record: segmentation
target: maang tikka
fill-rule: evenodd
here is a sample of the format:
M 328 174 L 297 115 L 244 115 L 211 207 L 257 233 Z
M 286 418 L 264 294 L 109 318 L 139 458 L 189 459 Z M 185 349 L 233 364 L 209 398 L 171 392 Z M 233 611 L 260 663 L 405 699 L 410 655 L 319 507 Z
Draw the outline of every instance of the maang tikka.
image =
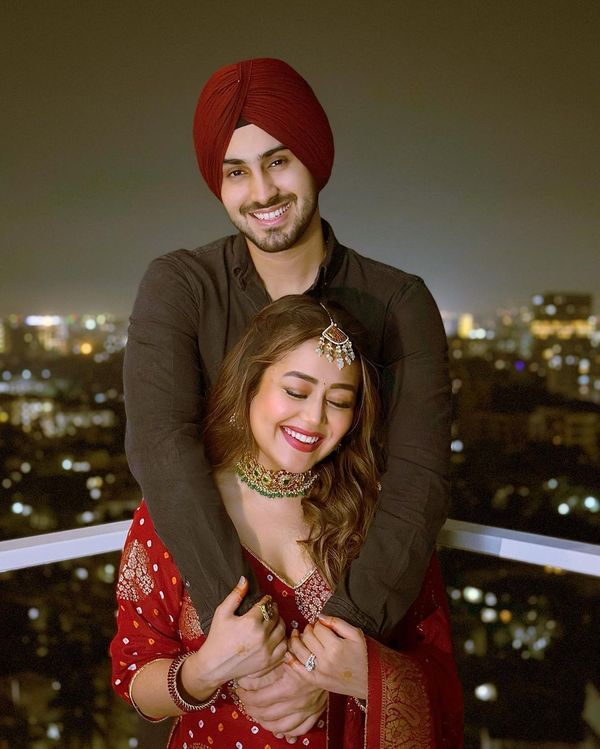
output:
M 331 324 L 321 333 L 318 346 L 314 351 L 320 356 L 324 356 L 330 362 L 335 362 L 340 370 L 346 365 L 350 365 L 356 359 L 349 336 L 335 323 L 326 307 L 322 304 L 320 304 L 328 315 Z

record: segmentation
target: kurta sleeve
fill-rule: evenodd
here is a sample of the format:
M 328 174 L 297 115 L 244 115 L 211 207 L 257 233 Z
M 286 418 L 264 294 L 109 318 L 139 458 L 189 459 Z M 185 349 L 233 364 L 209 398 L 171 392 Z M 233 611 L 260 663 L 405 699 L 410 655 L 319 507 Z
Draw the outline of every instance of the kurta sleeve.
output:
M 386 312 L 381 346 L 383 413 L 387 436 L 387 469 L 383 478 L 379 505 L 359 557 L 353 561 L 344 579 L 326 606 L 326 612 L 350 620 L 381 640 L 389 637 L 417 596 L 438 533 L 446 517 L 449 501 L 450 392 L 446 337 L 438 309 L 423 280 L 411 276 L 409 281 L 393 296 Z
M 207 387 L 201 351 L 198 290 L 191 284 L 181 263 L 173 254 L 160 257 L 151 263 L 141 283 L 130 320 L 124 367 L 124 389 L 127 420 L 126 451 L 131 471 L 141 487 L 159 535 L 172 552 L 185 579 L 189 581 L 191 596 L 199 614 L 204 631 L 208 631 L 216 607 L 233 588 L 243 573 L 250 582 L 250 589 L 242 607 L 242 612 L 253 603 L 259 595 L 254 576 L 242 554 L 238 538 L 214 485 L 201 440 L 200 425 L 204 412 Z
M 179 632 L 179 618 L 185 595 L 185 590 L 182 579 L 169 552 L 156 535 L 146 506 L 143 502 L 135 512 L 123 550 L 116 590 L 117 604 L 117 632 L 111 643 L 110 650 L 112 662 L 112 682 L 114 691 L 130 703 L 130 686 L 133 679 L 148 663 L 161 658 L 171 659 L 185 651 Z

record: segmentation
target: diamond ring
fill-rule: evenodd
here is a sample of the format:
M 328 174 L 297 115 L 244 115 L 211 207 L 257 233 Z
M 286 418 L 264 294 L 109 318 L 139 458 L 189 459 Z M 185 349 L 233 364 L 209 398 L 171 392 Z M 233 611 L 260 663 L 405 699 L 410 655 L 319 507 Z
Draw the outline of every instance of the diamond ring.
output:
M 311 653 L 304 664 L 304 668 L 309 672 L 313 671 L 315 669 L 316 665 L 316 656 L 312 653 Z

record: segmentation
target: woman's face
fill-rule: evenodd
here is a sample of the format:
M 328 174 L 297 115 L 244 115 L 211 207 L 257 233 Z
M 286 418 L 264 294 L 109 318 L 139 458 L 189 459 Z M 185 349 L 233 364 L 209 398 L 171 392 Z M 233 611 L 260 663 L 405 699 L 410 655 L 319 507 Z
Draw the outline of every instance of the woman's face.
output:
M 250 404 L 250 427 L 258 448 L 257 461 L 270 470 L 285 470 L 297 473 L 308 470 L 334 450 L 352 424 L 361 374 L 360 365 L 356 362 L 341 369 L 316 354 L 318 338 L 302 344 L 265 370 L 258 391 Z

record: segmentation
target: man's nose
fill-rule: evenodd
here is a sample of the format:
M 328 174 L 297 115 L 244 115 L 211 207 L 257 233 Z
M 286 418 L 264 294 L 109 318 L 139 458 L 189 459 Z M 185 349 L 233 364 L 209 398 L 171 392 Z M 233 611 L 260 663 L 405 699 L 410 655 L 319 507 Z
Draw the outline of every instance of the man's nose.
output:
M 277 194 L 278 190 L 269 173 L 263 171 L 259 171 L 253 175 L 251 189 L 252 190 L 251 197 L 253 202 L 266 206 L 273 198 Z

